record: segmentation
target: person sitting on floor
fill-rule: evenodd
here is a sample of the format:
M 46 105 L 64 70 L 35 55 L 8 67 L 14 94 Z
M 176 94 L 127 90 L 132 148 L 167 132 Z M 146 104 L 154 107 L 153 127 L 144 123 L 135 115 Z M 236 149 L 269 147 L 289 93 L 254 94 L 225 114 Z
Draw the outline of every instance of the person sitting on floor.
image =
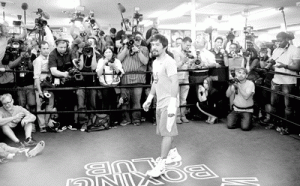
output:
M 0 98 L 0 100 L 3 106 L 1 107 L 0 108 L 0 125 L 4 134 L 9 137 L 12 141 L 16 143 L 17 146 L 34 146 L 38 143 L 31 137 L 32 130 L 32 126 L 34 123 L 36 119 L 36 117 L 24 108 L 23 107 L 14 105 L 14 101 L 11 94 L 3 94 Z M 12 128 L 15 128 L 20 122 L 25 131 L 25 139 L 24 144 L 17 138 Z
M 43 151 L 45 146 L 45 142 L 44 141 L 40 141 L 35 147 L 31 149 L 29 148 L 20 148 L 12 147 L 4 143 L 0 143 L 0 163 L 5 163 L 9 160 L 13 161 L 17 157 L 19 156 L 26 159 L 26 158 L 30 158 L 35 156 L 39 154 Z
M 218 90 L 213 87 L 212 84 L 213 82 L 211 77 L 208 77 L 204 80 L 203 85 L 199 85 L 198 92 L 198 98 L 199 102 L 197 102 L 197 106 L 200 111 L 201 112 L 209 117 L 208 118 L 206 121 L 206 122 L 210 124 L 214 124 L 220 115 L 221 111 L 218 109 L 218 105 L 221 101 L 221 97 L 222 98 Z
M 230 99 L 234 101 L 231 104 L 233 110 L 227 117 L 227 125 L 228 129 L 232 129 L 236 128 L 239 118 L 242 131 L 247 131 L 251 130 L 251 125 L 253 110 L 253 106 L 254 102 L 253 100 L 253 96 L 255 92 L 255 86 L 253 82 L 249 80 L 246 79 L 248 74 L 248 71 L 244 68 L 237 68 L 239 69 L 235 69 L 235 80 L 233 84 L 229 86 L 226 92 L 226 96 L 232 98 Z

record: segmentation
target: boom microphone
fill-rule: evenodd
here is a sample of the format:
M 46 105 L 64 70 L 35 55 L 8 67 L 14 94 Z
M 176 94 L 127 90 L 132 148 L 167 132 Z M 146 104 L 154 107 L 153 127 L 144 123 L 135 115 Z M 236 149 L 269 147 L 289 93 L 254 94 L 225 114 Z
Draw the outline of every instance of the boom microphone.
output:
M 22 3 L 21 7 L 23 10 L 27 10 L 28 8 L 28 4 L 26 3 Z
M 50 17 L 50 15 L 48 13 L 44 12 L 42 12 L 42 16 L 46 19 L 49 19 Z
M 125 7 L 120 3 L 118 3 L 118 8 L 121 13 L 125 13 L 126 11 Z
M 26 3 L 22 3 L 21 7 L 24 11 L 24 22 L 26 25 L 26 11 L 28 8 L 28 4 Z

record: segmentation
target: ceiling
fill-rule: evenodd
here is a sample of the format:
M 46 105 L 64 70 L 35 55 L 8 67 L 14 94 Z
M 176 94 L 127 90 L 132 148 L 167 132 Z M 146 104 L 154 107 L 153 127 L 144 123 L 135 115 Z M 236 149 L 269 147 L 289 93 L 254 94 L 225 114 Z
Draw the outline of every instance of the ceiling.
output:
M 288 25 L 300 24 L 300 11 L 296 4 L 299 0 L 226 0 L 195 0 L 196 22 L 199 23 L 209 17 L 220 23 L 225 22 L 225 18 L 229 15 L 234 16 L 240 15 L 243 11 L 248 10 L 251 12 L 257 9 L 271 8 L 276 8 L 277 12 L 271 16 L 253 19 L 249 19 L 247 23 L 252 26 L 257 30 L 279 27 L 282 22 L 283 24 L 283 13 L 277 9 L 284 6 L 284 12 L 286 17 L 286 21 Z M 119 2 L 126 8 L 126 12 L 123 15 L 125 18 L 131 18 L 134 12 L 134 7 L 139 7 L 142 14 L 143 14 L 144 20 L 154 19 L 153 13 L 160 11 L 169 11 L 184 3 L 190 2 L 192 1 L 180 0 L 100 0 L 80 0 L 80 5 L 85 7 L 83 13 L 87 15 L 91 9 L 93 10 L 97 21 L 103 29 L 114 27 L 120 30 L 121 15 L 117 5 Z M 24 17 L 24 12 L 21 7 L 22 3 L 27 3 L 28 7 L 26 14 L 28 27 L 34 26 L 34 19 L 38 17 L 34 12 L 39 8 L 42 9 L 50 15 L 48 22 L 49 25 L 55 27 L 66 26 L 70 26 L 70 15 L 74 12 L 75 0 L 26 0 L 12 0 L 3 2 L 7 2 L 4 8 L 0 8 L 0 12 L 4 10 L 7 21 L 16 20 L 18 13 Z M 172 28 L 185 29 L 184 24 L 178 25 L 180 23 L 190 23 L 191 18 L 190 11 L 182 12 L 183 16 L 179 17 L 160 20 L 158 24 L 162 27 L 168 27 Z M 235 25 L 245 25 L 245 19 L 243 19 L 239 22 L 234 22 Z M 218 21 L 217 16 L 221 17 L 223 18 Z M 0 20 L 2 17 L 0 13 Z

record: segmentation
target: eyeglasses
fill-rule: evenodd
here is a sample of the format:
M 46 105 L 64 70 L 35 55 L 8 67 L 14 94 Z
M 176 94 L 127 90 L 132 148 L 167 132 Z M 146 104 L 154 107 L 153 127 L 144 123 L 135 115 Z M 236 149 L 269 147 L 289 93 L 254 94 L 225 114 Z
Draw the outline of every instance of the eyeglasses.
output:
M 7 105 L 11 103 L 12 103 L 12 98 L 11 101 L 4 103 L 1 104 L 5 106 Z

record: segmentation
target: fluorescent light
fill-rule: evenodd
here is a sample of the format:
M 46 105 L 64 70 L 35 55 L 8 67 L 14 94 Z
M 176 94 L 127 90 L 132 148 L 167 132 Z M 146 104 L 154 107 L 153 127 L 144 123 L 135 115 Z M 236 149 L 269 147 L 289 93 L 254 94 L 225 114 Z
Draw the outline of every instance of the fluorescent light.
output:
M 158 17 L 159 20 L 163 20 L 177 18 L 182 16 L 187 12 L 191 10 L 191 3 L 182 3 L 182 4 L 167 12 Z
M 158 11 L 154 12 L 150 15 L 147 17 L 152 18 L 156 18 L 168 12 L 167 10 L 161 10 L 163 11 Z
M 250 20 L 250 19 L 252 20 L 259 19 L 274 15 L 279 13 L 279 11 L 273 8 L 269 8 L 267 9 L 263 9 L 255 11 L 249 13 L 248 19 Z
M 79 6 L 80 6 L 80 0 L 63 0 L 62 2 L 61 0 L 59 4 L 60 8 L 70 9 L 73 9 Z
M 153 21 L 149 20 L 143 20 L 143 21 L 139 23 L 142 25 L 144 25 L 144 27 L 147 27 L 153 24 Z

